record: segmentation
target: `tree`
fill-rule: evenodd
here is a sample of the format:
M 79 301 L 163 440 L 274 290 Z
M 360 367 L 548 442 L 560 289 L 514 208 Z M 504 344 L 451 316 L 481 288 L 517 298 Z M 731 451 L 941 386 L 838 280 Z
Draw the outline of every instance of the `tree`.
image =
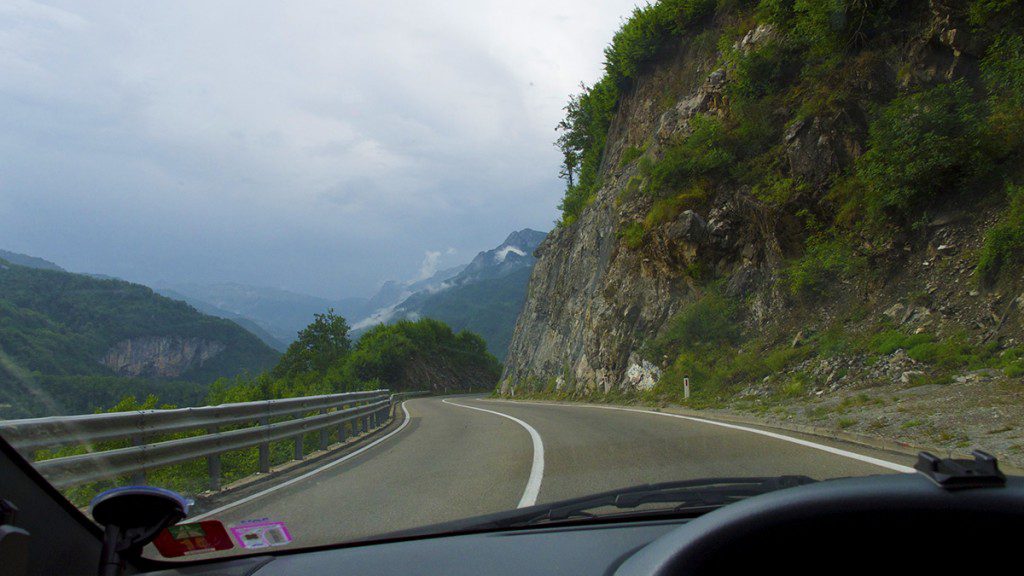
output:
M 298 339 L 290 345 L 273 371 L 273 376 L 278 378 L 312 372 L 323 374 L 331 367 L 341 362 L 348 354 L 351 348 L 351 342 L 348 337 L 349 327 L 345 319 L 335 314 L 332 307 L 324 314 L 316 314 L 314 321 L 298 333 Z

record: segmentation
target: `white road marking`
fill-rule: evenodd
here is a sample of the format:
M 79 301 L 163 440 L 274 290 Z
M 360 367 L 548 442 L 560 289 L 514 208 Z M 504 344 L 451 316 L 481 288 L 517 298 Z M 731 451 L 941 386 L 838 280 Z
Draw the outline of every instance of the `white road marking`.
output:
M 544 473 L 544 448 L 542 440 L 538 432 L 531 426 L 518 418 L 499 412 L 472 406 L 459 404 L 443 398 L 442 402 L 450 405 L 488 413 L 512 420 L 527 430 L 531 437 L 533 446 L 533 459 L 529 478 L 525 489 L 517 508 L 522 508 L 534 505 L 538 497 Z
M 397 429 L 349 454 L 306 473 L 241 499 L 237 500 L 194 517 L 188 519 L 195 522 L 259 498 L 278 490 L 304 480 L 350 459 L 383 442 L 402 431 L 410 421 L 410 414 L 403 401 L 401 406 L 405 419 Z
M 497 402 L 503 402 L 544 406 L 560 406 L 582 408 L 590 408 L 622 411 L 670 417 L 737 430 L 748 432 L 796 444 L 864 462 L 895 471 L 905 473 L 916 473 L 914 468 L 880 459 L 790 436 L 740 425 L 721 422 L 701 418 L 649 410 L 610 406 L 602 406 L 583 404 L 549 403 L 491 399 L 486 401 Z

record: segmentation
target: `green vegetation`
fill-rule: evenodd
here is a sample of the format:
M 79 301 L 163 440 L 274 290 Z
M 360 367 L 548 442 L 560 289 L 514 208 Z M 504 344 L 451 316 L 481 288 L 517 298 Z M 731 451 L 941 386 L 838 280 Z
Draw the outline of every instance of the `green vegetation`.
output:
M 620 229 L 618 233 L 628 248 L 635 249 L 643 245 L 644 239 L 644 225 L 639 222 L 632 222 L 625 227 Z
M 318 316 L 300 335 L 274 368 L 256 376 L 243 375 L 219 379 L 210 386 L 203 404 L 211 405 L 384 388 L 397 391 L 406 390 L 467 391 L 492 389 L 500 376 L 502 366 L 488 352 L 482 338 L 470 332 L 455 333 L 445 324 L 432 319 L 378 326 L 365 333 L 353 346 L 348 337 L 346 320 L 329 311 Z M 148 482 L 188 493 L 196 493 L 209 488 L 205 462 L 197 461 L 151 471 Z M 258 450 L 254 448 L 222 454 L 222 481 L 231 482 L 252 474 L 257 468 Z M 163 404 L 154 393 L 141 403 L 134 394 L 125 396 L 106 412 L 176 408 L 174 404 Z M 99 491 L 131 482 L 129 477 L 88 484 L 66 492 L 76 504 L 84 504 Z M 85 453 L 88 449 L 107 450 L 128 446 L 127 441 L 101 443 L 97 446 L 38 451 L 37 460 Z M 271 465 L 278 465 L 293 459 L 294 443 L 289 440 L 271 443 Z M 303 450 L 308 454 L 319 446 L 319 431 L 304 435 Z M 203 433 L 195 432 L 148 438 L 151 443 Z M 329 442 L 338 441 L 337 428 L 329 431 Z M 347 434 L 355 432 L 349 424 Z
M 631 146 L 624 150 L 621 156 L 619 166 L 623 167 L 635 161 L 642 156 L 645 151 L 646 147 Z
M 456 331 L 466 330 L 480 335 L 487 343 L 487 347 L 499 360 L 503 360 L 508 350 L 517 318 L 524 304 L 532 268 L 525 268 L 498 278 L 484 279 L 455 286 L 428 296 L 419 304 L 418 310 L 423 316 L 443 321 Z
M 615 35 L 605 51 L 605 76 L 592 86 L 583 85 L 580 93 L 571 97 L 565 109 L 565 117 L 556 128 L 563 132 L 556 142 L 563 154 L 563 163 L 560 175 L 567 183 L 565 195 L 560 204 L 562 215 L 559 224 L 565 226 L 572 224 L 594 197 L 601 182 L 599 173 L 608 132 L 621 93 L 628 88 L 631 82 L 671 39 L 679 37 L 715 12 L 716 7 L 731 8 L 733 3 L 713 0 L 663 0 L 635 8 L 632 15 Z
M 500 376 L 501 365 L 488 351 L 482 337 L 467 331 L 456 333 L 444 323 L 427 318 L 415 322 L 403 321 L 390 325 L 379 325 L 367 331 L 353 346 L 347 335 L 348 328 L 344 319 L 329 312 L 318 316 L 289 349 L 276 368 L 254 377 L 221 378 L 211 386 L 206 404 L 250 401 L 383 388 L 395 390 L 464 390 L 491 389 Z
M 989 161 L 982 148 L 983 131 L 982 112 L 970 88 L 961 80 L 894 99 L 882 109 L 877 119 L 871 124 L 868 142 L 869 150 L 858 160 L 857 175 L 864 187 L 864 199 L 869 215 L 876 218 L 891 217 L 905 223 L 921 213 L 923 208 L 950 193 L 966 188 L 978 174 L 985 173 Z
M 856 275 L 866 269 L 866 265 L 862 257 L 856 254 L 847 242 L 837 238 L 813 236 L 807 240 L 807 246 L 803 256 L 790 263 L 784 271 L 784 276 L 790 293 L 795 296 L 806 298 L 819 297 L 830 287 L 841 281 Z
M 697 179 L 724 174 L 736 158 L 727 147 L 727 135 L 721 121 L 715 117 L 701 115 L 693 118 L 690 123 L 691 133 L 674 145 L 668 148 L 660 160 L 656 162 L 650 161 L 641 163 L 641 173 L 647 178 L 643 191 L 659 198 L 694 184 Z
M 158 390 L 176 402 L 190 402 L 202 396 L 201 387 L 218 377 L 266 369 L 276 361 L 278 354 L 250 333 L 230 321 L 203 315 L 185 303 L 159 296 L 146 287 L 118 280 L 107 280 L 55 270 L 35 269 L 0 262 L 0 405 L 10 405 L 0 413 L 5 417 L 25 417 L 33 415 L 88 412 L 113 403 L 126 394 L 144 395 Z M 127 339 L 146 336 L 193 338 L 224 345 L 220 353 L 172 378 L 121 378 L 100 361 L 112 346 Z
M 556 142 L 563 152 L 563 166 L 560 176 L 568 182 L 565 195 L 559 207 L 562 213 L 560 225 L 567 226 L 579 216 L 585 206 L 591 202 L 600 184 L 599 172 L 608 131 L 619 95 L 619 89 L 608 75 L 592 87 L 582 86 L 581 93 L 571 97 L 566 107 L 566 117 L 556 128 L 563 132 Z
M 713 13 L 717 4 L 716 0 L 664 0 L 640 7 L 635 7 L 631 16 L 614 36 L 611 43 L 605 50 L 605 68 L 607 76 L 618 85 L 624 87 L 641 72 L 644 66 L 662 50 L 669 39 L 681 35 L 688 27 Z
M 346 320 L 335 314 L 333 309 L 329 309 L 326 314 L 315 314 L 314 321 L 298 333 L 297 339 L 290 345 L 271 373 L 275 377 L 293 377 L 300 374 L 312 372 L 323 374 L 331 367 L 341 362 L 350 351 L 349 328 Z
M 645 229 L 649 230 L 663 223 L 674 219 L 686 210 L 697 209 L 705 206 L 707 199 L 707 193 L 698 184 L 679 194 L 666 198 L 657 199 L 645 217 L 643 225 Z
M 993 283 L 1002 271 L 1017 270 L 1024 261 L 1024 186 L 1011 186 L 1007 188 L 1008 207 L 1001 220 L 987 231 L 977 267 L 977 273 L 982 282 Z

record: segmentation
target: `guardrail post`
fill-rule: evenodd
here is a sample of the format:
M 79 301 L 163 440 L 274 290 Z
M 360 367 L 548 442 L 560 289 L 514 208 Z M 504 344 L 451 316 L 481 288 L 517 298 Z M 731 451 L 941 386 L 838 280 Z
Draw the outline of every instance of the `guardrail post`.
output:
M 270 467 L 269 442 L 264 442 L 259 444 L 259 472 L 264 473 L 269 473 Z M 261 426 L 269 426 L 269 417 L 262 417 L 259 422 Z
M 221 488 L 221 457 L 220 453 L 212 454 L 207 457 L 207 468 L 208 472 L 210 489 L 218 492 Z M 210 434 L 215 434 L 219 432 L 219 428 L 215 426 L 210 428 L 206 431 Z
M 304 435 L 300 434 L 295 437 L 294 442 L 294 453 L 293 460 L 303 460 L 303 436 Z
M 145 485 L 147 482 L 145 469 L 135 471 L 131 475 L 131 483 L 134 485 Z M 144 440 L 142 434 L 135 434 L 131 436 L 131 446 L 140 446 L 144 444 Z

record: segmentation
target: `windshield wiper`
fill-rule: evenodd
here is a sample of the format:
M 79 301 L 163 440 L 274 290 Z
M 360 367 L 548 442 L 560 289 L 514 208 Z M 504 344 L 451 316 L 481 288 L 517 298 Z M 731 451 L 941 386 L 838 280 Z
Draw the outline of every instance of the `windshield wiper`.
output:
M 526 526 L 539 523 L 564 521 L 574 517 L 593 518 L 602 516 L 590 511 L 602 508 L 635 509 L 643 505 L 654 503 L 672 504 L 672 507 L 661 507 L 644 513 L 654 512 L 663 514 L 669 512 L 703 513 L 746 498 L 778 490 L 817 482 L 806 476 L 779 476 L 775 477 L 723 477 L 649 484 L 601 493 L 547 505 L 535 506 L 521 510 L 521 514 L 505 516 L 500 523 L 504 527 Z

